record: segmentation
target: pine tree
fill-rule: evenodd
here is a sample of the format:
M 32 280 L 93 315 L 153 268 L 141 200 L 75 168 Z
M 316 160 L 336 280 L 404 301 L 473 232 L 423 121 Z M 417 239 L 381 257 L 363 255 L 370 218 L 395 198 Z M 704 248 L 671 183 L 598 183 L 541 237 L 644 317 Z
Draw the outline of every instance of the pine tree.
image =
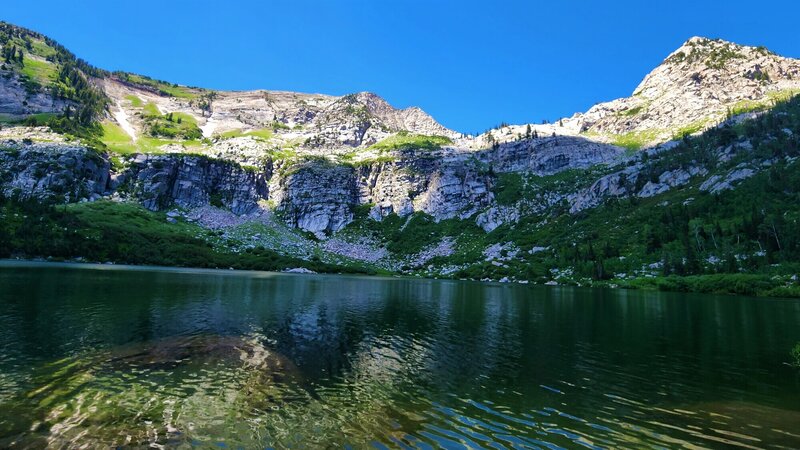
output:
M 16 51 L 16 47 L 13 45 L 9 46 L 4 46 L 3 51 L 3 57 L 5 61 L 9 63 L 13 63 L 15 59 Z
M 724 268 L 724 272 L 731 273 L 737 273 L 739 270 L 738 265 L 738 261 L 733 253 L 728 253 L 725 262 Z

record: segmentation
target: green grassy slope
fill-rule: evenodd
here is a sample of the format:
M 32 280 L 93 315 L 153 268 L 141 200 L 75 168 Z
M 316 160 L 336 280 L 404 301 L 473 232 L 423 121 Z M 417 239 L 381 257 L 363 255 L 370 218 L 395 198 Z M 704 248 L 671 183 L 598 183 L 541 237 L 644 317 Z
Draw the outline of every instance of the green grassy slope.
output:
M 90 77 L 100 78 L 106 76 L 105 72 L 90 65 L 53 40 L 41 34 L 0 21 L 0 46 L 2 46 L 2 68 L 18 75 L 29 93 L 46 92 L 55 98 L 67 101 L 71 104 L 62 114 L 48 119 L 47 122 L 54 130 L 82 135 L 98 131 L 97 120 L 103 113 L 108 100 L 104 93 L 90 82 Z
M 343 267 L 316 261 L 305 261 L 261 248 L 256 248 L 240 252 L 215 249 L 213 243 L 213 232 L 183 221 L 167 222 L 165 213 L 154 213 L 134 204 L 103 201 L 57 206 L 0 198 L 0 259 L 12 256 L 37 257 L 48 257 L 54 260 L 81 258 L 89 261 L 134 264 L 260 270 L 279 270 L 295 267 L 303 267 L 320 272 L 371 273 L 366 269 L 359 267 Z

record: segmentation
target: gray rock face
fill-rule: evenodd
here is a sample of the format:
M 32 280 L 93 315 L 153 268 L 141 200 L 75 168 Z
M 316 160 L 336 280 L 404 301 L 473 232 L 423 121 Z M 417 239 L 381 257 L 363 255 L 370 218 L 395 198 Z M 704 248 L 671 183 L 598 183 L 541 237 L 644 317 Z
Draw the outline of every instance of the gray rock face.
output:
M 641 170 L 643 166 L 635 165 L 602 177 L 593 183 L 589 188 L 570 197 L 570 212 L 574 213 L 597 206 L 607 198 L 612 197 L 618 197 L 629 195 L 635 186 Z
M 195 99 L 162 95 L 155 89 L 126 82 L 112 76 L 96 81 L 115 105 L 111 115 L 134 142 L 149 132 L 142 105 L 153 106 L 162 113 L 175 112 L 192 115 L 206 138 L 191 149 L 207 157 L 184 154 L 184 142 L 165 143 L 157 149 L 166 155 L 140 155 L 126 161 L 121 168 L 112 168 L 109 157 L 70 143 L 63 136 L 60 144 L 31 144 L 52 140 L 22 133 L 12 137 L 28 144 L 10 144 L 12 151 L 0 151 L 0 188 L 2 193 L 72 202 L 110 196 L 135 199 L 153 211 L 175 206 L 190 208 L 218 206 L 238 215 L 253 214 L 269 204 L 289 225 L 317 233 L 337 232 L 352 221 L 357 206 L 370 205 L 370 217 L 378 221 L 390 214 L 404 216 L 421 211 L 438 219 L 473 218 L 486 232 L 530 214 L 562 212 L 565 205 L 573 213 L 599 205 L 608 197 L 653 197 L 707 175 L 706 169 L 696 166 L 648 166 L 645 157 L 628 159 L 629 167 L 613 166 L 624 160 L 626 151 L 607 142 L 628 142 L 648 146 L 713 126 L 724 120 L 734 122 L 750 116 L 728 117 L 728 111 L 757 110 L 800 90 L 800 61 L 775 55 L 762 48 L 746 47 L 715 40 L 692 38 L 670 56 L 643 80 L 631 97 L 598 104 L 585 113 L 546 124 L 504 126 L 473 138 L 447 129 L 418 108 L 396 109 L 376 95 L 364 92 L 340 97 L 275 91 L 214 92 L 210 107 L 200 110 Z M 492 191 L 499 174 L 516 172 L 543 177 L 571 169 L 586 169 L 607 164 L 600 179 L 583 180 L 548 190 L 525 191 L 525 198 L 509 200 L 515 204 L 497 204 Z M 17 117 L 44 112 L 60 112 L 67 104 L 24 85 L 13 71 L 0 70 L 0 113 Z M 754 174 L 759 168 L 738 167 L 724 175 L 715 175 L 701 185 L 701 190 L 717 193 Z M 749 143 L 736 143 L 718 151 L 718 162 L 729 161 Z M 650 157 L 672 150 L 676 142 L 645 150 Z M 7 128 L 0 131 L 0 147 L 9 146 Z M 429 149 L 407 149 L 408 141 Z M 424 142 L 445 143 L 444 149 Z
M 405 216 L 414 212 L 412 197 L 423 190 L 424 180 L 419 168 L 427 172 L 433 171 L 428 161 L 422 160 L 415 161 L 405 159 L 395 162 L 380 162 L 360 167 L 358 171 L 359 202 L 363 204 L 374 204 L 369 216 L 378 221 L 392 213 Z
M 637 194 L 640 198 L 648 198 L 666 192 L 675 187 L 684 185 L 688 183 L 692 177 L 707 174 L 707 170 L 700 167 L 693 166 L 686 169 L 678 169 L 666 171 L 659 175 L 658 182 L 648 181 Z
M 741 168 L 736 168 L 723 176 L 715 175 L 709 178 L 700 186 L 700 190 L 709 192 L 715 194 L 731 189 L 739 182 L 752 176 L 757 173 L 754 169 L 746 167 Z
M 642 175 L 643 165 L 639 163 L 602 177 L 593 183 L 589 188 L 571 195 L 569 199 L 570 203 L 570 212 L 574 213 L 597 206 L 602 203 L 605 199 L 613 197 L 636 196 L 642 198 L 648 198 L 668 191 L 673 188 L 685 185 L 690 182 L 692 178 L 706 175 L 708 171 L 704 168 L 696 166 L 665 171 L 659 174 L 657 181 L 648 180 L 641 188 L 637 189 L 639 179 Z
M 120 169 L 112 170 L 108 156 L 86 148 L 60 143 L 55 144 L 4 142 L 0 154 L 0 188 L 5 195 L 55 199 L 62 202 L 93 200 L 112 195 L 135 199 L 151 210 L 162 210 L 173 206 L 196 208 L 212 205 L 225 208 L 237 215 L 253 214 L 270 204 L 290 226 L 317 233 L 329 234 L 342 229 L 353 220 L 355 207 L 371 204 L 370 216 L 377 221 L 390 214 L 405 216 L 417 211 L 425 212 L 438 220 L 474 217 L 477 224 L 488 232 L 527 215 L 544 212 L 557 205 L 568 206 L 571 214 L 594 207 L 611 197 L 653 197 L 707 175 L 707 169 L 696 165 L 665 170 L 653 179 L 641 180 L 649 170 L 646 157 L 622 160 L 622 151 L 616 147 L 586 142 L 578 138 L 549 138 L 541 142 L 520 142 L 500 145 L 493 149 L 479 152 L 460 152 L 454 149 L 401 151 L 395 154 L 396 159 L 361 163 L 357 166 L 341 165 L 319 158 L 296 164 L 282 162 L 277 170 L 269 158 L 258 169 L 246 169 L 236 163 L 199 156 L 180 155 L 138 155 L 126 161 Z M 571 168 L 585 168 L 603 163 L 618 163 L 619 170 L 599 178 L 586 188 L 578 191 L 547 191 L 535 192 L 511 205 L 497 205 L 492 192 L 497 172 L 516 171 L 532 175 L 547 175 Z M 741 166 L 723 176 L 713 175 L 700 186 L 701 190 L 718 193 L 755 174 L 759 169 Z M 667 150 L 652 149 L 650 157 Z
M 0 69 L 0 114 L 7 114 L 13 116 L 25 116 L 40 113 L 57 113 L 62 111 L 66 107 L 67 102 L 53 98 L 52 96 L 43 91 L 29 92 L 16 74 L 11 71 Z
M 278 210 L 290 225 L 312 232 L 327 232 L 338 231 L 353 220 L 353 208 L 357 203 L 358 196 L 353 169 L 345 166 L 336 166 L 321 162 L 310 162 L 292 169 L 288 174 L 275 176 L 271 181 L 272 194 L 270 198 L 276 205 Z
M 152 210 L 158 210 L 174 204 L 184 207 L 197 207 L 217 203 L 225 206 L 237 214 L 248 214 L 258 209 L 258 202 L 268 197 L 268 189 L 265 172 L 248 171 L 233 163 L 192 156 L 158 156 L 138 155 L 126 170 L 116 177 L 129 183 L 131 192 L 140 199 L 145 207 Z
M 0 149 L 0 190 L 7 196 L 16 196 L 23 198 L 53 199 L 60 202 L 75 202 L 83 199 L 92 200 L 108 193 L 110 163 L 98 154 L 81 147 L 70 147 L 62 145 L 32 144 Z
M 392 213 L 404 216 L 416 211 L 421 211 L 431 215 L 438 220 L 457 217 L 464 218 L 471 216 L 491 203 L 493 197 L 491 191 L 492 181 L 491 176 L 478 165 L 475 159 L 465 154 L 450 154 L 446 151 L 435 152 L 419 151 L 406 151 L 394 162 L 369 164 L 358 169 L 358 183 L 361 203 L 376 205 L 372 212 L 373 217 L 378 219 Z
M 478 152 L 478 158 L 482 161 L 492 165 L 493 169 L 499 172 L 511 172 L 524 171 L 539 175 L 551 175 L 566 169 L 579 169 L 586 168 L 599 164 L 611 163 L 624 157 L 625 151 L 619 147 L 595 142 L 579 137 L 558 136 L 544 138 L 505 143 L 500 145 L 493 149 Z
M 595 165 L 617 162 L 624 156 L 624 150 L 614 146 L 593 142 L 583 138 L 562 136 L 503 143 L 491 149 L 474 152 L 448 148 L 436 152 L 422 151 L 408 151 L 396 162 L 370 165 L 359 170 L 361 195 L 360 202 L 375 204 L 371 215 L 377 219 L 392 213 L 405 215 L 422 210 L 438 219 L 471 217 L 478 212 L 477 221 L 488 232 L 503 223 L 516 220 L 520 215 L 519 208 L 501 207 L 494 205 L 492 190 L 494 177 L 490 172 L 523 172 L 541 176 L 554 174 L 567 169 L 584 169 Z M 559 196 L 545 199 L 548 206 L 561 201 Z M 523 206 L 529 213 L 537 207 L 527 204 Z
M 477 216 L 475 223 L 488 233 L 506 223 L 512 223 L 520 219 L 520 208 L 516 207 L 498 206 L 500 205 L 491 207 Z
M 148 209 L 159 210 L 169 206 L 196 207 L 218 202 L 237 214 L 248 214 L 258 209 L 258 202 L 268 197 L 267 175 L 269 168 L 261 172 L 248 171 L 235 164 L 200 157 L 180 156 L 156 156 L 138 155 L 127 167 L 113 173 L 108 157 L 85 147 L 71 147 L 60 144 L 31 144 L 0 151 L 0 186 L 5 195 L 15 195 L 25 198 L 54 198 L 61 202 L 73 202 L 85 199 L 94 200 L 114 192 L 135 197 Z
M 112 171 L 107 157 L 81 147 L 70 148 L 60 143 L 57 149 L 27 153 L 41 144 L 22 145 L 22 151 L 6 154 L 3 163 L 7 179 L 3 185 L 5 190 L 16 188 L 29 195 L 40 196 L 70 191 L 62 200 L 69 201 L 115 194 L 136 199 L 150 210 L 160 210 L 173 206 L 193 208 L 209 205 L 222 206 L 239 215 L 252 213 L 261 208 L 260 202 L 274 206 L 289 225 L 317 233 L 331 233 L 339 230 L 352 221 L 354 208 L 359 205 L 372 205 L 371 216 L 377 221 L 392 213 L 405 216 L 419 210 L 439 219 L 472 217 L 493 206 L 494 171 L 522 171 L 548 175 L 569 168 L 580 168 L 618 159 L 622 151 L 616 147 L 588 142 L 579 138 L 548 138 L 533 141 L 502 144 L 493 149 L 477 152 L 448 148 L 435 151 L 423 150 L 405 150 L 395 153 L 395 160 L 366 162 L 354 167 L 336 164 L 321 158 L 275 170 L 269 158 L 257 170 L 245 170 L 239 164 L 205 157 L 176 154 L 168 155 L 138 155 L 126 162 L 123 168 Z M 519 217 L 519 212 L 504 211 L 481 215 L 481 225 L 488 230 Z M 80 189 L 74 186 L 75 180 L 80 180 Z M 30 163 L 34 154 L 37 163 Z
M 492 195 L 489 189 L 489 181 L 487 177 L 467 167 L 450 167 L 443 168 L 431 174 L 427 184 L 427 188 L 424 193 L 415 199 L 415 203 L 419 209 L 439 219 L 456 217 L 463 218 L 470 217 L 491 201 Z
M 365 106 L 366 110 L 374 117 L 378 118 L 382 125 L 394 131 L 407 130 L 426 135 L 437 135 L 455 137 L 456 133 L 446 128 L 434 120 L 433 118 L 418 107 L 412 107 L 404 109 L 397 109 L 393 107 L 381 97 L 372 93 L 366 92 L 356 94 L 355 98 L 357 102 Z
M 458 217 L 463 218 L 471 216 L 491 202 L 490 177 L 475 167 L 463 164 L 463 160 L 449 161 L 436 158 L 420 157 L 413 152 L 409 152 L 397 161 L 367 164 L 354 168 L 319 162 L 306 163 L 283 174 L 278 174 L 272 179 L 270 200 L 274 203 L 290 225 L 314 232 L 336 232 L 352 221 L 354 207 L 363 204 L 374 205 L 371 214 L 377 221 L 391 213 L 405 216 L 415 211 L 423 211 L 439 219 Z

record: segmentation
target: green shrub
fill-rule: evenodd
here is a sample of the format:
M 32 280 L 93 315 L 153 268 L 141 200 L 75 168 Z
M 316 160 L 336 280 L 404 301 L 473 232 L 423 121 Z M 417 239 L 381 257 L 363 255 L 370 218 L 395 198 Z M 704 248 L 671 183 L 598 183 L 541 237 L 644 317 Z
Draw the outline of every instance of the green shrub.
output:
M 407 150 L 411 149 L 428 150 L 436 150 L 445 145 L 452 144 L 452 140 L 444 136 L 433 136 L 409 133 L 402 131 L 369 147 L 369 149 L 381 151 Z

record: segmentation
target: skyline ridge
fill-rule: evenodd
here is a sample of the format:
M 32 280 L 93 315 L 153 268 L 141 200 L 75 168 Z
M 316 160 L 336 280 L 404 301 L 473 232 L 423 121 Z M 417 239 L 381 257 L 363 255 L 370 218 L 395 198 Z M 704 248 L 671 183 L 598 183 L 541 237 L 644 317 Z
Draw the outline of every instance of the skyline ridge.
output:
M 138 8 L 121 15 L 101 2 L 88 2 L 79 10 L 45 0 L 35 15 L 21 3 L 12 1 L 5 9 L 4 19 L 45 33 L 100 67 L 146 74 L 158 79 L 222 90 L 274 89 L 340 95 L 362 91 L 375 92 L 397 107 L 419 106 L 449 128 L 469 133 L 480 132 L 499 123 L 537 123 L 544 119 L 552 120 L 589 109 L 595 103 L 629 95 L 633 87 L 670 52 L 692 35 L 708 36 L 748 45 L 763 45 L 782 55 L 798 57 L 800 46 L 791 35 L 791 11 L 799 11 L 795 3 L 779 2 L 773 6 L 787 13 L 766 18 L 747 13 L 747 4 L 708 2 L 701 5 L 675 1 L 669 9 L 652 15 L 654 7 L 625 2 L 611 5 L 576 5 L 570 11 L 562 5 L 530 5 L 519 2 L 503 2 L 489 7 L 478 2 L 443 2 L 430 5 L 412 1 L 397 8 L 351 0 L 333 5 L 304 2 L 294 5 L 238 3 L 236 8 L 212 8 L 200 1 L 194 8 L 143 1 Z M 78 12 L 91 11 L 92 21 Z M 624 33 L 611 32 L 624 24 Z

